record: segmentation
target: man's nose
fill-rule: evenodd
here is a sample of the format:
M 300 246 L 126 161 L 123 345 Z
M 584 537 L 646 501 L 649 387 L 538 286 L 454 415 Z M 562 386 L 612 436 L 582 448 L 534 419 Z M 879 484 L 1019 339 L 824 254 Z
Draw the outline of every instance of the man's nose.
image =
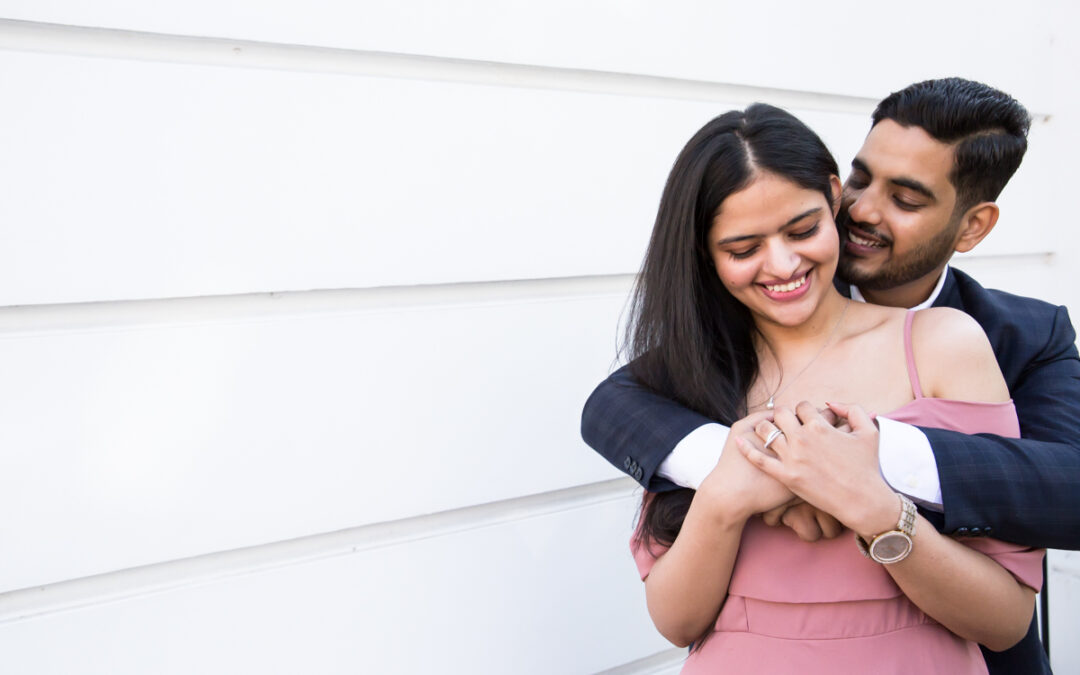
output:
M 880 221 L 880 210 L 877 198 L 868 188 L 855 194 L 853 201 L 850 202 L 847 209 L 848 214 L 853 221 L 871 224 L 878 224 Z

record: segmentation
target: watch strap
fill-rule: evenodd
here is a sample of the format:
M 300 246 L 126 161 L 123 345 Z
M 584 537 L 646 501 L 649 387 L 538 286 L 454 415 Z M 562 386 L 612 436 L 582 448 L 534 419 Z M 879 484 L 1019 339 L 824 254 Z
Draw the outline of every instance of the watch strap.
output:
M 885 564 L 899 561 L 906 557 L 910 550 L 898 558 L 887 560 L 878 559 L 873 553 L 874 543 L 888 535 L 902 535 L 910 542 L 914 535 L 917 512 L 917 508 L 910 498 L 903 494 L 897 493 L 901 503 L 901 512 L 896 528 L 881 533 L 875 536 L 868 542 L 856 532 L 855 536 L 856 544 L 860 551 L 865 557 L 873 559 L 877 562 Z

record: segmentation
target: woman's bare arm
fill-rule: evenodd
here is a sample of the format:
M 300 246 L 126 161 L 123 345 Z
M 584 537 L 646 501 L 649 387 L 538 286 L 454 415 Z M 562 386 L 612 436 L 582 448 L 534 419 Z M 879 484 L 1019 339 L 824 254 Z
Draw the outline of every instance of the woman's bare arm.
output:
M 701 637 L 713 624 L 725 600 L 743 528 L 750 517 L 792 499 L 791 491 L 752 466 L 735 447 L 726 447 L 716 467 L 704 480 L 695 495 L 679 533 L 671 547 L 657 559 L 645 581 L 648 608 L 655 625 L 662 635 L 677 646 L 685 646 Z M 755 423 L 769 417 L 772 413 L 758 413 L 733 424 L 727 445 L 736 445 L 740 439 L 751 437 Z

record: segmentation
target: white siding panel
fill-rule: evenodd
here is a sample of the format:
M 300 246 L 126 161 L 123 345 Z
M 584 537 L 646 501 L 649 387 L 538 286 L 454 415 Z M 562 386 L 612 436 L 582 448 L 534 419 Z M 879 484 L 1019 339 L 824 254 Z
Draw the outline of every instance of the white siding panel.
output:
M 20 516 L 0 519 L 0 590 L 14 589 L 161 561 L 335 530 L 587 483 L 619 475 L 579 440 L 580 410 L 590 390 L 603 378 L 614 357 L 615 325 L 625 297 L 622 291 L 572 297 L 374 310 L 349 314 L 310 315 L 159 326 L 133 326 L 8 335 L 0 341 L 0 448 L 0 512 Z
M 10 231 L 0 255 L 0 304 L 27 304 L 625 273 L 638 269 L 665 176 L 680 147 L 699 126 L 715 114 L 749 102 L 726 103 L 407 80 L 9 52 L 0 54 L 8 94 L 21 104 L 0 110 L 0 140 L 12 160 L 0 166 L 8 197 L 0 205 L 0 217 Z M 826 138 L 845 167 L 865 134 L 866 118 L 856 113 L 794 110 Z
M 1049 600 L 1051 663 L 1054 672 L 1059 674 L 1080 673 L 1080 646 L 1076 639 L 1080 625 L 1080 562 L 1080 552 L 1072 551 L 1049 551 L 1048 555 L 1050 596 Z
M 636 494 L 583 508 L 560 512 L 269 571 L 230 577 L 216 582 L 0 625 L 0 646 L 6 671 L 39 675 L 131 675 L 183 673 L 501 673 L 591 673 L 656 653 L 669 646 L 655 631 L 645 611 L 644 591 L 627 548 Z
M 6 194 L 0 217 L 8 230 L 0 264 L 0 305 L 372 286 L 607 273 L 637 267 L 666 170 L 686 135 L 711 115 L 712 105 L 453 84 L 0 52 L 7 95 L 21 103 L 0 111 L 0 139 L 8 158 L 0 170 Z
M 826 11 L 816 4 L 781 0 L 736 4 L 684 0 L 660 4 L 644 2 L 512 2 L 481 0 L 465 4 L 423 0 L 401 1 L 293 0 L 198 0 L 149 6 L 136 0 L 100 0 L 91 4 L 74 0 L 11 0 L 0 3 L 0 17 L 164 33 L 220 37 L 563 67 L 640 73 L 799 90 L 878 96 L 920 79 L 961 74 L 1006 88 L 1038 108 L 1055 98 L 1052 79 L 1031 77 L 1053 59 L 1054 36 L 1046 16 L 1060 11 L 1054 0 L 1044 0 L 1019 11 L 1015 4 L 1001 0 L 942 3 L 934 0 L 913 0 L 885 17 L 854 0 L 834 1 Z M 1008 49 L 986 49 L 987 35 L 1009 40 Z
M 1054 257 L 1049 254 L 1027 256 L 1023 255 L 1010 256 L 1006 255 L 984 256 L 970 255 L 953 257 L 952 264 L 970 275 L 986 288 L 998 289 L 1019 295 L 1038 298 L 1056 304 L 1064 304 L 1066 289 L 1055 288 L 1053 281 L 1055 273 Z
M 1005 256 L 1025 253 L 1059 251 L 1061 206 L 1051 188 L 1060 171 L 1054 160 L 1060 122 L 1052 118 L 1047 121 L 1035 120 L 1028 137 L 1029 145 L 1022 164 L 999 197 L 1000 217 L 995 229 L 975 250 L 975 256 Z M 1040 295 L 1046 286 L 1032 286 L 1031 295 Z

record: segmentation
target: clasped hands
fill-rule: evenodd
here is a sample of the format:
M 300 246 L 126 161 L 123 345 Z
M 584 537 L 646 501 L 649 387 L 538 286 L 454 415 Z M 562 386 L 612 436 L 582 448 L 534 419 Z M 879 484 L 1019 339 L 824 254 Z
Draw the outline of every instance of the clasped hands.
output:
M 793 409 L 783 408 L 752 414 L 733 425 L 728 444 L 738 447 L 738 458 L 757 470 L 755 476 L 745 471 L 736 473 L 745 488 L 753 490 L 751 513 L 760 513 L 767 525 L 788 525 L 802 540 L 811 541 L 839 536 L 845 526 L 851 527 L 859 512 L 861 498 L 870 482 L 881 481 L 878 459 L 878 430 L 870 415 L 858 406 L 830 404 L 822 411 L 807 402 L 802 402 Z M 730 463 L 724 470 L 733 469 Z

